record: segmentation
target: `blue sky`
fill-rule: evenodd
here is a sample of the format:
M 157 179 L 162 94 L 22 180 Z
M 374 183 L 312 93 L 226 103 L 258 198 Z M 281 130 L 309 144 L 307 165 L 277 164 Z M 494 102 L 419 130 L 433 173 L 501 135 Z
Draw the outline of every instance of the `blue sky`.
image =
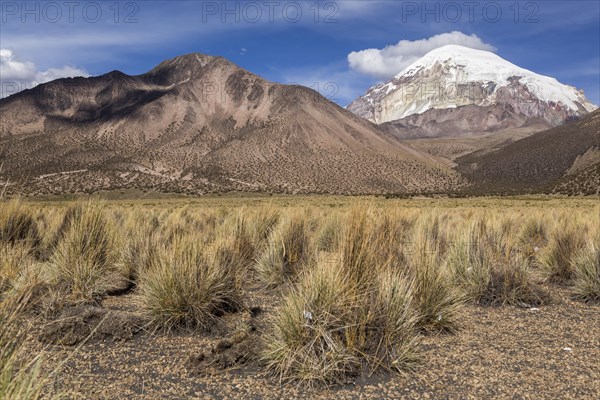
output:
M 14 81 L 27 86 L 59 77 L 81 74 L 98 75 L 117 69 L 129 74 L 143 73 L 162 61 L 184 53 L 196 52 L 224 56 L 239 65 L 270 80 L 285 83 L 298 83 L 310 86 L 344 106 L 376 83 L 395 75 L 405 65 L 437 45 L 454 43 L 489 49 L 515 64 L 585 90 L 586 96 L 596 104 L 600 104 L 600 2 L 596 0 L 584 1 L 445 1 L 433 2 L 347 0 L 329 1 L 123 1 L 21 2 L 1 0 L 0 29 L 0 78 L 3 86 Z

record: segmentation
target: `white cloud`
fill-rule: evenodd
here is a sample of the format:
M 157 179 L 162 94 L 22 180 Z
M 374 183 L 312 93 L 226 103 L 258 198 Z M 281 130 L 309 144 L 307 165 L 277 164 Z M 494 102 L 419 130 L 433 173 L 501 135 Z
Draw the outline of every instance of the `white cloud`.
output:
M 38 69 L 33 62 L 19 59 L 12 50 L 6 49 L 0 49 L 0 98 L 10 95 L 22 90 L 31 88 L 39 84 L 48 82 L 56 79 L 70 77 L 83 76 L 87 77 L 90 74 L 84 69 L 69 66 L 65 66 L 57 68 L 50 68 L 44 71 Z
M 351 68 L 358 72 L 375 77 L 379 79 L 387 80 L 398 74 L 405 68 L 429 52 L 442 46 L 451 44 L 460 45 L 476 49 L 492 51 L 496 50 L 493 46 L 484 42 L 475 35 L 467 35 L 457 31 L 447 33 L 439 34 L 426 39 L 416 40 L 415 41 L 403 40 L 394 45 L 389 45 L 382 49 L 368 49 L 350 53 L 348 56 L 348 61 Z

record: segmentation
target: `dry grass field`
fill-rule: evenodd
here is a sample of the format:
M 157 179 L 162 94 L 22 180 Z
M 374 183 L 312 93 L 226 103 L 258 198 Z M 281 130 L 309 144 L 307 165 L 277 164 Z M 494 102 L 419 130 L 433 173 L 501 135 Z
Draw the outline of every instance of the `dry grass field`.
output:
M 128 398 L 513 398 L 597 398 L 600 388 L 600 209 L 598 198 L 535 197 L 452 199 L 398 199 L 322 196 L 229 196 L 132 199 L 126 192 L 99 199 L 0 200 L 0 399 L 72 398 L 103 399 Z

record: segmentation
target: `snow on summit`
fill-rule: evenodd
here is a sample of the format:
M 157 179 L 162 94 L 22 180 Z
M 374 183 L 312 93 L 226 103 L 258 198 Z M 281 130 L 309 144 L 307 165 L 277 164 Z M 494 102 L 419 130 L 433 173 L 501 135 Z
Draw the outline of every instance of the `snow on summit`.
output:
M 541 117 L 553 125 L 561 124 L 565 119 L 589 113 L 598 108 L 586 99 L 582 91 L 559 82 L 554 78 L 541 75 L 515 65 L 491 52 L 457 45 L 447 45 L 431 51 L 396 75 L 390 82 L 369 89 L 367 93 L 348 106 L 349 110 L 376 123 L 382 123 L 401 119 L 414 114 L 420 114 L 431 109 L 444 109 L 468 105 L 487 106 L 501 104 L 509 104 L 520 112 L 529 117 Z M 558 116 L 556 109 L 561 111 Z

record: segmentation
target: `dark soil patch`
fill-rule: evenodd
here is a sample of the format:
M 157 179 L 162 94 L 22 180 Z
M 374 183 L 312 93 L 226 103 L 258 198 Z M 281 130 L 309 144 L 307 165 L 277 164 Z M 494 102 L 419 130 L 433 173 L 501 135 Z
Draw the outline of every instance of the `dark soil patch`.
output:
M 117 341 L 122 341 L 132 339 L 134 335 L 143 329 L 143 321 L 138 315 L 128 312 L 113 310 L 107 310 L 99 307 L 87 305 L 77 305 L 79 306 L 68 307 L 62 310 L 58 318 L 46 324 L 42 329 L 39 336 L 39 340 L 44 343 L 72 346 L 85 341 L 93 341 L 111 339 Z
M 209 375 L 223 370 L 237 368 L 251 364 L 257 360 L 258 356 L 260 339 L 259 339 L 256 327 L 251 320 L 257 313 L 258 308 L 252 310 L 244 316 L 244 320 L 241 327 L 234 331 L 234 333 L 219 341 L 212 347 L 210 351 L 204 351 L 191 355 L 186 362 L 186 366 L 187 370 L 194 374 L 203 375 Z

